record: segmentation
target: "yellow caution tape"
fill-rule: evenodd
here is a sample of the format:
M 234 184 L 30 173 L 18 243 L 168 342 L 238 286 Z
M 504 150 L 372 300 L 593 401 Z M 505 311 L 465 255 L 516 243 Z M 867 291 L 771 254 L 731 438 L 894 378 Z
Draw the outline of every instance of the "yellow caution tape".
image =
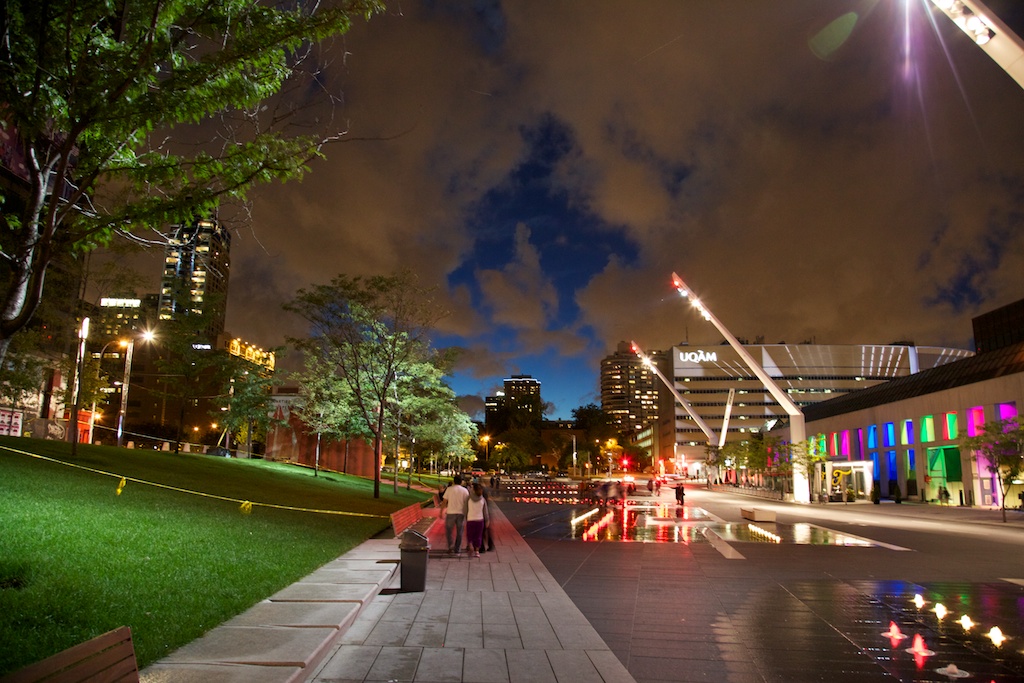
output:
M 254 506 L 285 510 L 335 515 L 383 519 L 388 519 L 389 515 L 384 515 L 334 510 L 314 509 L 266 503 L 253 503 L 249 501 L 211 494 L 125 476 L 56 459 L 25 451 L 0 445 L 0 449 L 50 462 L 107 476 L 120 478 L 120 482 L 117 488 L 117 495 L 121 494 L 128 481 L 182 493 L 230 502 L 239 503 L 243 513 L 249 514 Z

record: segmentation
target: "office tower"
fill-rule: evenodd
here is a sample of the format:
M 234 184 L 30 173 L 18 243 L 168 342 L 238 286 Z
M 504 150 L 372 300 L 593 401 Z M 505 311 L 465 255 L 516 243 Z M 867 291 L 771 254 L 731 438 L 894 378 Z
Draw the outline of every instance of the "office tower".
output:
M 629 434 L 638 432 L 657 418 L 659 381 L 652 369 L 646 366 L 631 348 L 629 342 L 620 342 L 615 353 L 605 357 L 601 362 L 600 373 L 601 407 L 619 432 Z M 655 363 L 661 357 L 662 352 L 655 351 L 650 354 Z
M 172 319 L 181 314 L 207 315 L 210 321 L 205 331 L 211 343 L 225 330 L 225 306 L 228 290 L 230 259 L 230 233 L 214 218 L 202 218 L 175 227 L 166 249 L 159 305 L 159 319 L 164 320 Z

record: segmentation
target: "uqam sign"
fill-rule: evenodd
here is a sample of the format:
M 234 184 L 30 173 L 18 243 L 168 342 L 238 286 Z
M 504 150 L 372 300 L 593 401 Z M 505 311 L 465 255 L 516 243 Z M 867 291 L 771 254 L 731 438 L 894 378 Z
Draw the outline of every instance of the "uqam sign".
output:
M 718 362 L 717 353 L 713 351 L 709 352 L 705 352 L 704 350 L 697 351 L 679 351 L 680 362 L 698 363 L 711 362 Z

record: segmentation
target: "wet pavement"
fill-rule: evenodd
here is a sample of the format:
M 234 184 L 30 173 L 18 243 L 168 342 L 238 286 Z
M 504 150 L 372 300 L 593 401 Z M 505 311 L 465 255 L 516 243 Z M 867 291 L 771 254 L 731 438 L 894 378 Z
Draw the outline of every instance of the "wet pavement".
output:
M 798 505 L 690 488 L 685 507 L 675 506 L 670 489 L 658 497 L 638 496 L 624 507 L 591 505 L 568 492 L 553 496 L 549 489 L 529 492 L 531 503 L 502 500 L 495 515 L 498 548 L 477 559 L 430 551 L 424 592 L 401 593 L 395 568 L 399 555 L 397 539 L 371 540 L 143 671 L 142 680 L 165 683 L 337 683 L 361 681 L 493 681 L 503 683 L 714 681 L 724 683 L 906 681 L 1024 682 L 1024 514 L 1011 512 L 1005 525 L 998 510 L 916 505 Z M 433 548 L 444 547 L 443 528 L 436 524 L 429 537 Z M 742 513 L 753 508 L 768 521 L 749 522 Z
M 562 587 L 637 681 L 718 681 L 738 683 L 776 681 L 1024 681 L 1024 549 L 1013 537 L 1024 539 L 1020 524 L 999 526 L 991 511 L 917 510 L 891 507 L 884 511 L 905 516 L 909 531 L 872 525 L 877 506 L 814 507 L 771 504 L 781 521 L 752 523 L 739 519 L 739 505 L 767 505 L 696 490 L 682 511 L 640 500 L 625 509 L 563 505 L 502 502 L 502 509 Z M 945 543 L 975 551 L 935 566 Z M 955 536 L 963 522 L 963 537 Z

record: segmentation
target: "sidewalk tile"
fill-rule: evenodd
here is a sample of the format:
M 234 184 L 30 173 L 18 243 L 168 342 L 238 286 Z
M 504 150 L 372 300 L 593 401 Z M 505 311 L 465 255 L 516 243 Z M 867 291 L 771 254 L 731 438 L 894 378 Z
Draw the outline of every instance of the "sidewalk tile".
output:
M 380 646 L 344 645 L 337 650 L 328 660 L 318 673 L 317 680 L 324 680 L 361 681 L 366 677 L 382 648 Z
M 445 637 L 445 647 L 451 647 L 471 649 L 483 649 L 483 625 L 479 623 L 474 624 L 458 623 L 449 623 Z
M 463 665 L 463 650 L 456 648 L 437 648 L 431 647 L 423 649 L 414 679 L 416 683 L 458 683 L 462 681 Z
M 557 683 L 554 673 L 547 658 L 535 650 L 507 650 L 505 654 L 508 666 L 510 683 Z
M 487 650 L 477 649 L 465 651 L 463 675 L 462 682 L 467 683 L 509 683 L 509 676 L 504 650 Z
M 405 646 L 416 646 L 428 648 L 439 648 L 444 646 L 447 632 L 447 624 L 443 622 L 429 622 L 417 621 L 412 624 L 405 642 Z
M 600 674 L 586 652 L 581 650 L 563 651 L 551 651 L 547 652 L 548 659 L 555 674 L 558 683 L 593 683 L 601 680 Z
M 367 681 L 382 681 L 393 682 L 412 681 L 422 652 L 422 648 L 392 647 L 383 647 L 371 667 L 365 679 Z
M 484 649 L 522 649 L 522 643 L 518 628 L 515 624 L 497 624 L 485 623 L 483 626 Z
M 483 620 L 485 624 L 490 623 L 497 624 L 501 623 L 510 624 L 515 624 L 515 616 L 507 593 L 498 591 L 481 593 Z
M 392 622 L 378 621 L 362 644 L 368 645 L 393 646 L 403 646 L 411 628 L 411 622 Z

